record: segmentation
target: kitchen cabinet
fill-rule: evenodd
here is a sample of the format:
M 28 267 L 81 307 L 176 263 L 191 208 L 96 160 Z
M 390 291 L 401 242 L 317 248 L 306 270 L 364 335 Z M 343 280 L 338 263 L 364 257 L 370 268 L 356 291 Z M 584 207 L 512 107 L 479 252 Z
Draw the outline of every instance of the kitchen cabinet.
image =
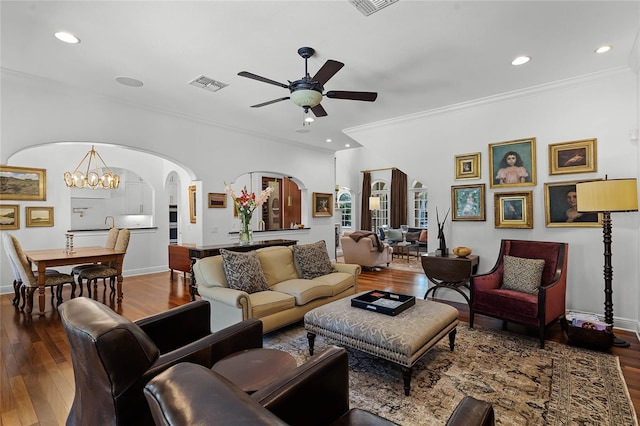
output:
M 152 189 L 147 183 L 134 181 L 132 182 L 126 182 L 125 187 L 125 204 L 124 206 L 125 214 L 142 214 L 149 215 L 153 213 Z

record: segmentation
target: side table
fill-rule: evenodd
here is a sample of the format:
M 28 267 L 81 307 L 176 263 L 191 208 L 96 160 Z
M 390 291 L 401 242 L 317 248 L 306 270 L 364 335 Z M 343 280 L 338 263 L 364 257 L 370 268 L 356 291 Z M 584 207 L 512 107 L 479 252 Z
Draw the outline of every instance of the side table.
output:
M 435 293 L 438 288 L 448 288 L 456 291 L 464 297 L 468 305 L 470 305 L 470 300 L 466 293 L 460 289 L 465 286 L 469 290 L 469 277 L 477 272 L 479 261 L 479 256 L 475 255 L 469 255 L 465 257 L 459 257 L 453 253 L 446 256 L 436 256 L 435 253 L 429 253 L 421 256 L 422 266 L 429 281 L 435 285 L 427 290 L 423 299 L 427 299 L 428 295 L 433 292 L 433 297 L 435 297 Z

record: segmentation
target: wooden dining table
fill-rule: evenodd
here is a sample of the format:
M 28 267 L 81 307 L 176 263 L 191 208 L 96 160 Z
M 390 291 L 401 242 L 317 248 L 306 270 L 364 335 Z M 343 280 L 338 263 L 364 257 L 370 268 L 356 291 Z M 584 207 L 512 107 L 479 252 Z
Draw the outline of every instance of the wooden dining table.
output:
M 117 273 L 117 300 L 119 304 L 122 299 L 122 269 L 124 258 L 126 252 L 93 245 L 92 247 L 78 247 L 74 248 L 74 252 L 70 254 L 63 249 L 32 250 L 24 252 L 29 262 L 36 265 L 38 273 L 38 294 L 40 315 L 44 313 L 45 305 L 45 289 L 46 269 L 57 266 L 65 266 L 103 262 L 115 262 Z

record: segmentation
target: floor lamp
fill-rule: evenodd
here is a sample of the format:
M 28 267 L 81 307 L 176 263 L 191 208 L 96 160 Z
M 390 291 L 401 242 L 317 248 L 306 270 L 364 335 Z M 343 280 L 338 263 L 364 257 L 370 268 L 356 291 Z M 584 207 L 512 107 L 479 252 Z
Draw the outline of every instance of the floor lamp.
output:
M 373 212 L 372 214 L 371 221 L 372 221 L 371 226 L 373 232 L 375 233 L 376 231 L 374 222 L 374 215 L 376 211 L 380 210 L 380 197 L 376 196 L 372 196 L 370 197 L 369 198 L 369 210 Z
M 612 231 L 611 212 L 626 212 L 638 210 L 637 182 L 636 178 L 624 179 L 616 179 L 608 180 L 605 176 L 605 180 L 601 180 L 577 183 L 576 187 L 577 203 L 577 211 L 582 212 L 603 212 L 604 269 L 605 295 L 605 322 L 613 327 L 612 277 L 613 277 L 611 242 L 612 242 Z M 629 347 L 629 343 L 622 339 L 614 336 L 614 346 L 623 347 Z

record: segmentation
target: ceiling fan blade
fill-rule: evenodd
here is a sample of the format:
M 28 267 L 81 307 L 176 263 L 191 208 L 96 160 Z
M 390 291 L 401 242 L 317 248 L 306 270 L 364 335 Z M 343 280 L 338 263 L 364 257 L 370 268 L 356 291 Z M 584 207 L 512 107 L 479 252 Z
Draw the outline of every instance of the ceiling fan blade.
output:
M 318 71 L 312 79 L 313 81 L 317 81 L 320 85 L 323 85 L 339 71 L 344 65 L 343 63 L 333 60 L 327 60 L 325 63 Z
M 242 71 L 237 74 L 241 76 L 270 84 L 271 84 L 285 88 L 289 89 L 289 86 L 285 84 L 254 74 L 249 72 L 243 71 Z
M 377 92 L 367 92 L 345 91 L 328 91 L 325 95 L 326 97 L 331 98 L 351 100 L 367 101 L 372 102 L 376 100 L 377 96 Z
M 263 107 L 264 106 L 279 102 L 281 101 L 290 99 L 290 97 L 282 97 L 284 98 L 280 98 L 269 101 L 251 106 L 253 108 Z
M 327 116 L 327 112 L 325 110 L 321 105 L 322 104 L 319 104 L 312 108 L 310 108 L 316 117 L 322 117 Z

